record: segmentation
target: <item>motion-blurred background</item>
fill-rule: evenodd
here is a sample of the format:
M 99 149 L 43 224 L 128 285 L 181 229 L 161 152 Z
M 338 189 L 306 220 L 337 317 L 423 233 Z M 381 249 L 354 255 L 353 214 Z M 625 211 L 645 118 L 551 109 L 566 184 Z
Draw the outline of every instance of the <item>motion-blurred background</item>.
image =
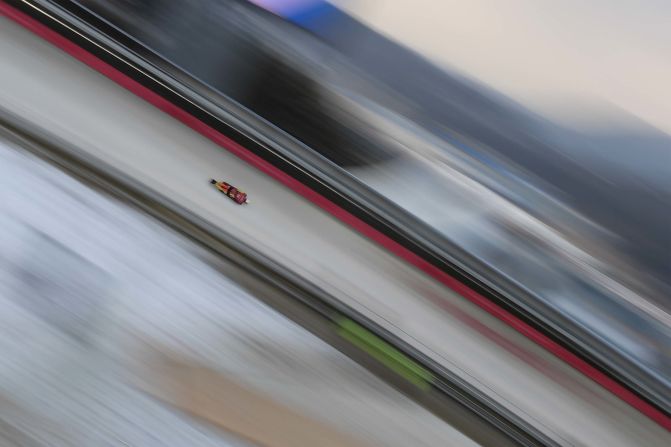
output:
M 296 0 L 28 0 L 3 2 L 0 102 L 3 156 L 2 291 L 6 355 L 2 362 L 0 431 L 10 445 L 125 445 L 251 445 L 669 445 L 671 400 L 671 90 L 665 86 L 671 72 L 671 6 L 659 0 L 578 1 Z M 230 182 L 248 192 L 251 203 L 240 208 L 209 185 L 209 177 Z

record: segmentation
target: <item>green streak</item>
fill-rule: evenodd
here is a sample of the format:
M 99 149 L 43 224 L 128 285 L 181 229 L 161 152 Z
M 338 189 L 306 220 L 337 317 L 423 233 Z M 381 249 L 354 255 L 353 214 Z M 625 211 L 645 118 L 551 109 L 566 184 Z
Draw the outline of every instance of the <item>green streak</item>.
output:
M 336 323 L 338 327 L 338 334 L 369 354 L 389 368 L 423 390 L 428 390 L 434 378 L 430 372 L 386 342 L 353 321 L 346 318 L 342 318 Z

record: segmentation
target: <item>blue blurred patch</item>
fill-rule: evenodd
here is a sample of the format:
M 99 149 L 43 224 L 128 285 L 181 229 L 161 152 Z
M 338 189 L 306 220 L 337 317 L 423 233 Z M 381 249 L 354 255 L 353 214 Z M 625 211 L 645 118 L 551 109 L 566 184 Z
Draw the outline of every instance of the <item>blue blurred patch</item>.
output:
M 292 12 L 284 17 L 289 21 L 309 30 L 319 34 L 321 31 L 325 31 L 333 27 L 343 15 L 341 11 L 330 3 L 322 1 L 312 3 L 306 7 Z

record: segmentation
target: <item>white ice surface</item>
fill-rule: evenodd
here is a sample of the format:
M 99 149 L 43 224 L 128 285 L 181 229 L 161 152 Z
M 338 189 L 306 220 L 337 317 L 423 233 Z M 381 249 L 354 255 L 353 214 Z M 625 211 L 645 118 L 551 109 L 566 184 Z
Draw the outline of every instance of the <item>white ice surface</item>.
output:
M 22 446 L 28 438 L 42 446 L 248 446 L 228 433 L 216 431 L 167 408 L 130 385 L 133 378 L 142 373 L 143 342 L 158 343 L 228 375 L 304 413 L 368 440 L 373 445 L 398 446 L 475 445 L 456 430 L 393 390 L 319 339 L 264 305 L 206 263 L 207 256 L 152 220 L 90 189 L 52 167 L 0 142 L 0 370 L 0 434 Z

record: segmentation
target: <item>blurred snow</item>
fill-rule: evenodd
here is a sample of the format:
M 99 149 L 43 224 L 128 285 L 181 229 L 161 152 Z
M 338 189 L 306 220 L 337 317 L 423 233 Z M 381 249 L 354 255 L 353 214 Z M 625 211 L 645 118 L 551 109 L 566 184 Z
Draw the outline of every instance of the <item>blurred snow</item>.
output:
M 219 371 L 225 371 L 238 380 L 320 420 L 379 445 L 397 446 L 474 445 L 470 440 L 396 392 L 326 344 L 267 307 L 204 262 L 204 254 L 149 218 L 92 190 L 54 168 L 5 144 L 0 144 L 0 307 L 0 439 L 17 445 L 82 446 L 243 446 L 248 444 L 227 433 L 214 430 L 168 408 L 129 385 L 134 376 L 142 373 L 142 342 L 157 343 Z

